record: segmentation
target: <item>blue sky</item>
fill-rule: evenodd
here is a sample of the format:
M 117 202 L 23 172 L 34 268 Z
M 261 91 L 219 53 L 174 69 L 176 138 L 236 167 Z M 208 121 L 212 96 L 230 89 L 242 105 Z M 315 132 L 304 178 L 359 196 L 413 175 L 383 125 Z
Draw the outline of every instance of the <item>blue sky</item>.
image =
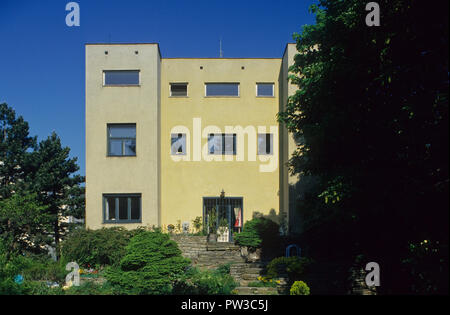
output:
M 292 33 L 301 31 L 301 25 L 315 23 L 314 16 L 308 12 L 308 6 L 318 1 L 302 0 L 255 1 L 251 0 L 170 0 L 77 0 L 80 7 L 80 27 L 68 27 L 65 23 L 66 14 L 65 7 L 69 0 L 0 0 L 0 103 L 6 102 L 30 123 L 30 135 L 37 135 L 40 142 L 54 131 L 60 136 L 63 145 L 71 147 L 71 156 L 79 158 L 80 174 L 85 175 L 85 89 L 84 85 L 85 65 L 84 44 L 99 42 L 125 43 L 130 42 L 158 42 L 163 57 L 219 57 L 219 39 L 222 38 L 224 57 L 281 57 L 287 42 L 292 42 Z

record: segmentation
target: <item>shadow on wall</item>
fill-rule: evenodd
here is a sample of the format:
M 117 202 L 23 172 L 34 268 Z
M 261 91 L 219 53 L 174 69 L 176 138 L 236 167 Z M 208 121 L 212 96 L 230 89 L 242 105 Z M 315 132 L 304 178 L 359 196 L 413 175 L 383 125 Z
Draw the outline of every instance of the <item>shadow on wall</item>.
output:
M 318 177 L 313 176 L 301 176 L 295 184 L 289 184 L 289 230 L 290 234 L 297 235 L 301 234 L 302 230 L 302 225 L 303 223 L 301 218 L 303 210 L 301 206 L 307 195 L 315 192 L 316 188 L 319 183 Z

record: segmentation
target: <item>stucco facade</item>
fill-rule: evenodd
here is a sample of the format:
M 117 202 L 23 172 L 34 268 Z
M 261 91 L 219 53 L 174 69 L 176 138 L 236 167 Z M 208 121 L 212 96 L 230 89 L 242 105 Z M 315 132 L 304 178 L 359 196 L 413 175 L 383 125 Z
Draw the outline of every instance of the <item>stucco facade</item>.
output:
M 121 225 L 131 229 L 140 226 L 165 226 L 179 222 L 192 224 L 193 218 L 205 216 L 206 203 L 220 196 L 234 200 L 233 207 L 238 207 L 243 222 L 251 219 L 255 212 L 266 214 L 273 210 L 277 216 L 282 212 L 289 213 L 289 184 L 293 179 L 288 176 L 285 164 L 294 145 L 287 132 L 279 126 L 275 115 L 283 108 L 289 94 L 294 91 L 287 82 L 287 68 L 295 53 L 295 45 L 288 44 L 283 58 L 237 58 L 233 59 L 221 58 L 162 58 L 157 44 L 87 44 L 86 49 L 86 227 L 97 228 Z M 135 154 L 131 156 L 110 156 L 109 151 L 109 124 L 130 124 L 135 127 Z M 209 134 L 235 134 L 234 154 L 209 154 Z M 139 73 L 139 84 L 110 86 L 106 84 L 104 71 L 135 70 Z M 139 196 L 141 214 L 138 220 L 115 222 L 104 213 L 121 207 L 128 210 L 128 219 L 135 208 L 131 204 L 139 199 L 119 199 L 129 196 Z M 206 95 L 206 85 L 214 83 L 237 85 L 238 95 Z M 271 154 L 260 154 L 258 147 L 258 135 L 270 134 Z M 182 134 L 184 138 L 182 154 L 173 154 L 172 137 Z M 273 84 L 273 95 L 258 96 L 257 84 L 269 86 Z M 186 95 L 172 95 L 170 87 L 175 84 L 187 85 Z

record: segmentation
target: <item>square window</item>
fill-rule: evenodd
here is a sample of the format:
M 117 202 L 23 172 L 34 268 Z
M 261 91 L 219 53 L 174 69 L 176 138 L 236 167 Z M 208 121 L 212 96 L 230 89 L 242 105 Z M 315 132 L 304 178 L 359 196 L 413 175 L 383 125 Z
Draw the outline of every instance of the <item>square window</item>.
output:
M 136 124 L 107 124 L 108 140 L 108 156 L 136 156 Z
M 171 83 L 170 86 L 170 96 L 173 97 L 187 96 L 187 83 Z

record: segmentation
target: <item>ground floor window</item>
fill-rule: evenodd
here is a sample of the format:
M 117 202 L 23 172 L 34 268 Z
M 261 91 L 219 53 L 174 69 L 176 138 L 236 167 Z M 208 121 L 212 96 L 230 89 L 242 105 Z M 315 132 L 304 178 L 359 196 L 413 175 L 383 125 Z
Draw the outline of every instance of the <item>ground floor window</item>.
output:
M 141 194 L 103 194 L 103 219 L 104 223 L 141 223 Z
M 211 211 L 215 211 L 216 214 L 215 217 L 218 226 L 221 225 L 223 226 L 226 221 L 226 231 L 228 231 L 228 236 L 223 238 L 222 241 L 227 241 L 231 242 L 233 239 L 233 233 L 237 233 L 241 232 L 242 228 L 243 220 L 243 197 L 203 197 L 203 222 L 205 227 L 208 227 L 208 221 L 210 217 Z

